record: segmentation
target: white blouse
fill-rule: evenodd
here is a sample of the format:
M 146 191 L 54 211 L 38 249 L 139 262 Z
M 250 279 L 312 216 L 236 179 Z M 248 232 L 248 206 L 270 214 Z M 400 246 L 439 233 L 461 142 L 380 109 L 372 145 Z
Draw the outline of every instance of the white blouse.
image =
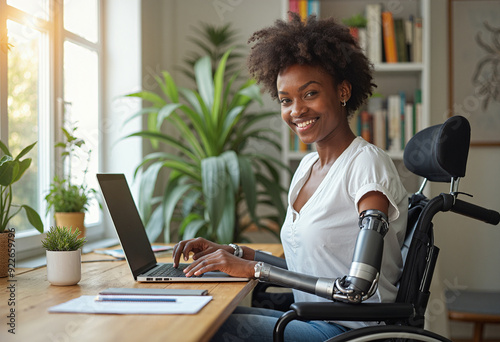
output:
M 324 179 L 311 197 L 298 212 L 293 209 L 293 205 L 302 187 L 309 177 L 312 167 L 319 157 L 317 152 L 310 153 L 303 158 L 292 180 L 289 193 L 287 214 L 281 232 L 281 238 L 289 270 L 301 273 L 322 277 L 335 278 L 347 275 L 351 265 L 356 239 L 360 230 L 358 226 L 358 201 L 369 191 L 381 191 L 390 202 L 389 211 L 389 230 L 384 239 L 384 249 L 378 289 L 376 293 L 369 301 L 378 302 L 394 302 L 397 294 L 397 284 L 402 271 L 401 247 L 404 239 L 407 219 L 408 195 L 390 158 L 383 150 L 357 137 L 333 164 Z M 329 301 L 326 299 L 294 289 L 294 298 L 296 302 L 307 301 L 312 302 Z M 374 323 L 358 322 L 338 322 L 343 325 L 352 328 L 362 327 Z

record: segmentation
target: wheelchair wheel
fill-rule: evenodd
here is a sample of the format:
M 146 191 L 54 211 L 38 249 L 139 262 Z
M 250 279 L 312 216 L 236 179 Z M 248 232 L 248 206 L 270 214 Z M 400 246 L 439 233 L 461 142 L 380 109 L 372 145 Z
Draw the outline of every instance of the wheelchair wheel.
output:
M 330 339 L 326 342 L 342 342 L 346 341 L 353 342 L 376 341 L 407 342 L 411 341 L 432 342 L 452 342 L 444 337 L 429 331 L 419 328 L 407 326 L 371 326 L 366 328 L 355 329 Z

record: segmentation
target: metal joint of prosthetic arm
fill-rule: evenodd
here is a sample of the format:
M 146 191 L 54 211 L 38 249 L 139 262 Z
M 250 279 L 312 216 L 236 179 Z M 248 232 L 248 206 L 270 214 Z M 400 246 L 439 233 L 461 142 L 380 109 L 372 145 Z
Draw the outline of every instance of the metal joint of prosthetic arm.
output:
M 290 271 L 263 263 L 256 264 L 256 277 L 261 281 L 270 282 L 317 295 L 331 300 L 352 303 L 359 303 L 368 299 L 376 292 L 380 272 L 384 242 L 383 240 L 388 230 L 388 220 L 386 215 L 378 210 L 364 210 L 359 217 L 359 224 L 360 230 L 357 238 L 350 270 L 348 275 L 336 279 L 316 277 Z

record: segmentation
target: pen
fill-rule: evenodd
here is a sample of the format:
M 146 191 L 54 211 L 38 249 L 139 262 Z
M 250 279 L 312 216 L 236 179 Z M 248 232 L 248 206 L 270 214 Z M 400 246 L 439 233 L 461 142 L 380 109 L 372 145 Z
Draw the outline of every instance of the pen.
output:
M 152 298 L 140 297 L 142 298 L 128 296 L 126 297 L 105 297 L 97 296 L 94 301 L 99 301 L 103 302 L 107 301 L 120 302 L 176 302 L 176 298 L 164 298 L 150 297 Z

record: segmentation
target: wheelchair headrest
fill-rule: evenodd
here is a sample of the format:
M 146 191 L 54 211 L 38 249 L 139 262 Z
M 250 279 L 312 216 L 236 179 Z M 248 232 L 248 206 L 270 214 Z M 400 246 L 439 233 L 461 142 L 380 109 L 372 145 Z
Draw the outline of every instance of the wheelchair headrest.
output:
M 431 181 L 440 182 L 450 182 L 451 178 L 464 177 L 465 174 L 470 142 L 470 125 L 467 119 L 461 116 L 452 116 L 442 124 L 429 127 L 417 133 L 407 144 L 404 151 L 404 164 L 410 171 Z

